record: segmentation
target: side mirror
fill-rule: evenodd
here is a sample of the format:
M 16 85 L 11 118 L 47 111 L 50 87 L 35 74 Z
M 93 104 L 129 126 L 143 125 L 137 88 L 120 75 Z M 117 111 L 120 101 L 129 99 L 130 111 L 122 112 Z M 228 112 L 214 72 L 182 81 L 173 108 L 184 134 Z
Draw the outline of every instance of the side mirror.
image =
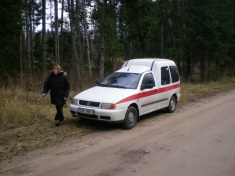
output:
M 148 89 L 149 89 L 153 88 L 153 84 L 145 84 L 147 85 L 142 85 L 141 88 L 141 90 Z

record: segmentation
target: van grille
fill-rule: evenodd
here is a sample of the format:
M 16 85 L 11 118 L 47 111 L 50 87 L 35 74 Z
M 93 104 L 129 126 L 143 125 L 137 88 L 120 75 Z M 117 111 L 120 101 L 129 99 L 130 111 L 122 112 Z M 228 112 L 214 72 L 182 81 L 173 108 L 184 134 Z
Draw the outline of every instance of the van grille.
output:
M 96 102 L 81 100 L 79 100 L 79 104 L 81 105 L 95 107 L 99 107 L 100 106 L 100 102 Z

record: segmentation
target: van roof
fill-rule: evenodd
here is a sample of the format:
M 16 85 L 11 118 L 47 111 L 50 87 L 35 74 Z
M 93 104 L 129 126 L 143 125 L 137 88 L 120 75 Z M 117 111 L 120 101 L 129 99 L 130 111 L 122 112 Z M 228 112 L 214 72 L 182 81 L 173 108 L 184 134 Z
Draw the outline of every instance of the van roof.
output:
M 145 66 L 151 68 L 152 68 L 154 62 L 159 62 L 157 63 L 161 62 L 161 63 L 163 62 L 169 64 L 175 64 L 174 61 L 168 59 L 158 58 L 138 58 L 136 59 L 132 59 L 127 61 L 123 64 L 122 69 L 123 67 L 132 66 Z
M 127 67 L 122 67 L 122 68 L 116 71 L 117 72 L 128 72 L 131 73 L 129 72 L 134 73 L 142 73 L 148 71 L 150 71 L 150 67 L 144 66 L 125 66 Z

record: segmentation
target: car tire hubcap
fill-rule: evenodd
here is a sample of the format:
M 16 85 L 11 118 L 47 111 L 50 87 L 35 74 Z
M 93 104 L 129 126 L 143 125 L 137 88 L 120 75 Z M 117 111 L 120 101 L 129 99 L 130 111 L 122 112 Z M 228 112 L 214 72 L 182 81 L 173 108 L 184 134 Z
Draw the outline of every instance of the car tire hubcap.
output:
M 133 123 L 135 120 L 135 116 L 133 112 L 130 112 L 128 115 L 128 121 L 129 123 Z
M 171 110 L 174 110 L 175 108 L 175 104 L 174 100 L 171 100 Z

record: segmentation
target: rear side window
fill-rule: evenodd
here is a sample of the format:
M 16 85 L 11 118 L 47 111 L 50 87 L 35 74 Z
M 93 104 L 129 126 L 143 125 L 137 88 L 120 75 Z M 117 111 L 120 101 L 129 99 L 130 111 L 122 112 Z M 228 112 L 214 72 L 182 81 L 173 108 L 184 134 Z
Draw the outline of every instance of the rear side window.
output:
M 170 77 L 169 68 L 167 67 L 161 67 L 161 85 L 165 85 L 170 84 Z
M 172 79 L 172 83 L 178 82 L 179 80 L 179 75 L 178 70 L 176 66 L 170 66 L 170 70 Z

